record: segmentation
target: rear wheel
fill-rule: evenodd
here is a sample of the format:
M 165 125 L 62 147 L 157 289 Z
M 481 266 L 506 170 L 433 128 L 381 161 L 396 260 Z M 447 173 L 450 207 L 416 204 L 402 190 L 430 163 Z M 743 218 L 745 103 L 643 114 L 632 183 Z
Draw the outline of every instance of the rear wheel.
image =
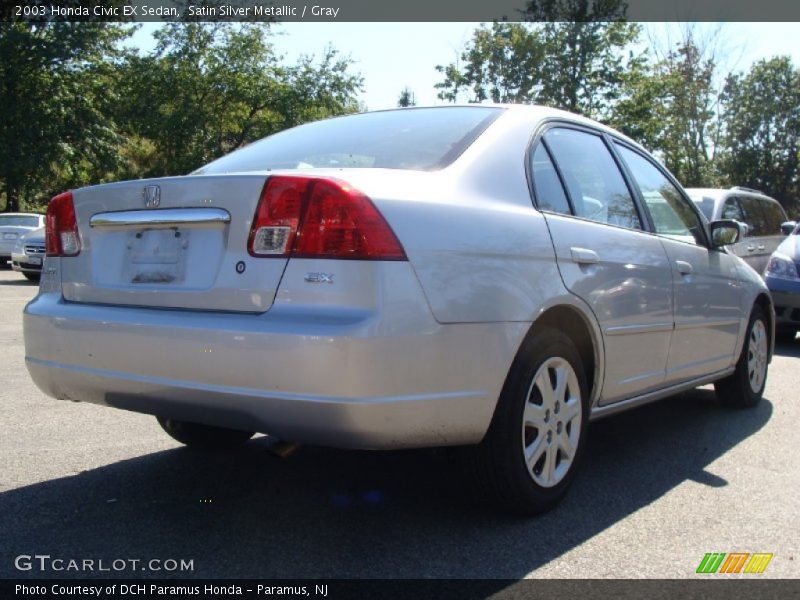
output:
M 757 304 L 753 309 L 748 326 L 746 338 L 734 373 L 728 377 L 715 383 L 716 395 L 723 404 L 739 407 L 753 407 L 760 401 L 765 387 L 768 368 L 769 348 L 769 339 L 767 331 L 767 320 L 763 310 Z
M 187 446 L 210 449 L 217 449 L 233 447 L 244 443 L 253 436 L 255 432 L 248 432 L 171 419 L 162 417 L 156 417 L 160 425 L 171 437 Z
M 540 331 L 525 342 L 510 371 L 489 430 L 481 444 L 475 448 L 474 469 L 480 485 L 494 503 L 504 509 L 523 514 L 538 514 L 555 506 L 565 494 L 573 479 L 582 454 L 588 421 L 588 392 L 580 356 L 573 342 L 561 332 L 548 328 Z

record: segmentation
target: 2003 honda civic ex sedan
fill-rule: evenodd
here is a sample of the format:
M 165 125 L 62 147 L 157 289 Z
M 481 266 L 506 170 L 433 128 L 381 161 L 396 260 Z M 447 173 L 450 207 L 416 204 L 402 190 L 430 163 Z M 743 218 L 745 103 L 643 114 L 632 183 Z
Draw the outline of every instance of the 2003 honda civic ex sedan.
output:
M 675 179 L 636 143 L 590 120 L 541 106 L 476 105 L 394 110 L 334 118 L 283 131 L 216 160 L 189 175 L 84 188 L 54 197 L 47 212 L 47 254 L 39 295 L 24 309 L 26 363 L 36 385 L 54 398 L 91 402 L 155 415 L 168 434 L 188 445 L 223 446 L 242 442 L 261 431 L 289 441 L 368 449 L 471 445 L 475 470 L 497 503 L 520 512 L 539 512 L 556 504 L 571 483 L 585 445 L 588 421 L 712 381 L 723 404 L 752 407 L 762 396 L 773 344 L 773 307 L 763 280 L 724 246 L 737 242 L 741 227 L 733 221 L 706 222 Z

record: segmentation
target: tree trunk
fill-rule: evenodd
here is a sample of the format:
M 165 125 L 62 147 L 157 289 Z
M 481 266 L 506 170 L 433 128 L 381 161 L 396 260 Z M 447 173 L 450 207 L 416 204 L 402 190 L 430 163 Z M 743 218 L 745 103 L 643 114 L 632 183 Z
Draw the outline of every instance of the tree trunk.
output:
M 6 206 L 3 212 L 19 212 L 20 208 L 19 195 L 19 187 L 6 179 Z

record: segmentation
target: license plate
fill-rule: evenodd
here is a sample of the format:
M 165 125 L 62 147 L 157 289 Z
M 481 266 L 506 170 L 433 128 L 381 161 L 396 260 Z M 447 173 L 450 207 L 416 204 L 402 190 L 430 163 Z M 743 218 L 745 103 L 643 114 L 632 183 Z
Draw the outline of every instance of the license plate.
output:
M 186 249 L 188 245 L 188 233 L 173 229 L 153 229 L 130 233 L 127 246 L 127 277 L 130 282 L 136 284 L 168 284 L 183 281 Z
M 41 265 L 42 263 L 42 259 L 41 257 L 29 256 L 27 261 L 29 264 L 36 265 Z

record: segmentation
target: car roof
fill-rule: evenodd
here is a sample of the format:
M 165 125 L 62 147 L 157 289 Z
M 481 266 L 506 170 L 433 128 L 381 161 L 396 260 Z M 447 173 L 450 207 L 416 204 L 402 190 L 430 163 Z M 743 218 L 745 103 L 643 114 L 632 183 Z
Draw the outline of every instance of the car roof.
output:
M 424 105 L 408 107 L 390 108 L 368 112 L 411 111 L 421 109 L 477 108 L 500 108 L 512 113 L 526 112 L 538 120 L 555 119 L 567 121 L 586 126 L 603 132 L 622 140 L 643 151 L 649 153 L 649 151 L 640 144 L 622 133 L 602 123 L 575 113 L 543 105 L 530 104 L 497 103 L 483 102 L 481 103 L 454 103 L 435 105 Z
M 685 188 L 686 192 L 691 196 L 701 196 L 713 199 L 718 202 L 726 199 L 731 196 L 746 196 L 755 197 L 778 203 L 778 201 L 760 192 L 740 187 L 732 187 L 730 188 Z

